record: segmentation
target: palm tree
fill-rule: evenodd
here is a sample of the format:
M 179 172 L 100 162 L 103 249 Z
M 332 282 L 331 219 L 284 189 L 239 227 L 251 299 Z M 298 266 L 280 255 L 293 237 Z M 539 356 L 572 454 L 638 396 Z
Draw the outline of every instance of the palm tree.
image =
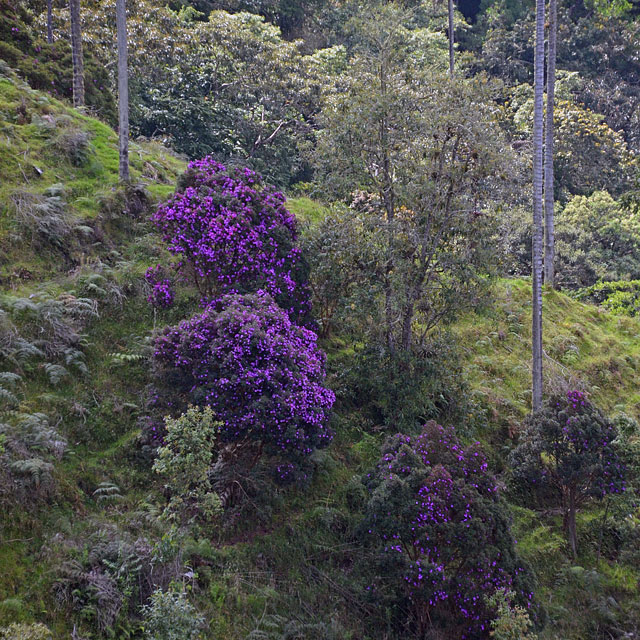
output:
M 449 53 L 449 73 L 450 77 L 453 77 L 454 71 L 454 9 L 453 0 L 448 0 L 448 19 Z
M 548 33 L 547 86 L 547 98 L 545 122 L 544 173 L 544 218 L 545 236 L 544 259 L 544 282 L 553 288 L 555 277 L 554 262 L 555 252 L 554 215 L 554 166 L 553 162 L 554 146 L 554 110 L 556 67 L 557 1 L 558 0 L 549 0 Z
M 536 0 L 536 31 L 534 65 L 534 113 L 533 136 L 533 227 L 532 250 L 532 411 L 539 411 L 542 406 L 542 275 L 543 221 L 543 129 L 544 77 L 544 36 L 545 0 Z
M 52 4 L 52 0 L 47 0 L 47 42 L 51 45 L 53 42 L 53 25 Z
M 119 177 L 124 182 L 128 182 L 130 178 L 128 153 L 129 119 L 128 78 L 127 53 L 127 36 L 125 0 L 116 0 L 117 45 L 118 55 L 118 96 L 119 118 Z
M 69 0 L 71 27 L 72 59 L 73 73 L 73 103 L 75 107 L 83 106 L 85 102 L 84 85 L 83 52 L 81 30 L 80 5 L 80 0 Z

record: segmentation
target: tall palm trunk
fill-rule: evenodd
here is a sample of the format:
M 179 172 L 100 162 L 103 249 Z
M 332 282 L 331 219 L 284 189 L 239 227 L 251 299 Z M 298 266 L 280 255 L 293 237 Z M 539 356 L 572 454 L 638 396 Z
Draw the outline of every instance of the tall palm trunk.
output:
M 542 269 L 543 229 L 543 155 L 544 45 L 545 0 L 536 0 L 536 31 L 534 65 L 534 113 L 533 136 L 533 227 L 532 250 L 532 407 L 534 411 L 540 410 L 542 405 Z
M 449 44 L 449 73 L 450 77 L 453 77 L 454 71 L 454 9 L 453 0 L 448 0 L 448 22 Z
M 128 151 L 129 121 L 128 77 L 127 54 L 127 36 L 125 0 L 116 0 L 117 43 L 118 55 L 118 97 L 119 119 L 119 178 L 126 183 L 130 180 Z
M 69 0 L 71 25 L 72 60 L 73 70 L 73 103 L 76 108 L 85 105 L 84 84 L 83 54 L 81 30 L 80 5 L 80 0 Z
M 47 42 L 51 45 L 53 42 L 53 25 L 52 4 L 52 0 L 47 0 Z
M 547 75 L 547 97 L 545 127 L 544 188 L 545 245 L 544 252 L 544 282 L 553 288 L 555 277 L 554 263 L 555 255 L 554 208 L 554 110 L 556 67 L 557 1 L 558 0 L 549 0 L 549 15 Z

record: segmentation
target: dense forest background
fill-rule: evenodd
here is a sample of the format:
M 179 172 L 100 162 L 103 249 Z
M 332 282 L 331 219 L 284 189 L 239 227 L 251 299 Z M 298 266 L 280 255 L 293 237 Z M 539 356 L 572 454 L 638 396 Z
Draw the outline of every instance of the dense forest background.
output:
M 536 11 L 542 0 L 377 1 L 333 0 L 125 0 L 0 0 L 0 638 L 5 640 L 98 639 L 196 640 L 615 639 L 640 637 L 640 385 L 640 0 L 557 0 L 557 21 L 545 18 L 546 58 L 550 58 L 551 24 L 557 24 L 555 96 L 546 147 L 545 216 L 551 199 L 555 230 L 555 278 L 542 287 L 543 407 L 532 412 L 532 270 L 536 111 Z M 122 46 L 118 52 L 116 12 L 126 8 L 129 152 L 123 156 Z

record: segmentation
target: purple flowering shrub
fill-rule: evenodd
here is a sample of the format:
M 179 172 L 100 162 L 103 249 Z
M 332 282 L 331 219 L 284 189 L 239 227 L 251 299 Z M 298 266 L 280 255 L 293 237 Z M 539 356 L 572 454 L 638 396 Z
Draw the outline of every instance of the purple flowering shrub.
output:
M 570 391 L 565 395 L 550 398 L 541 411 L 528 417 L 519 445 L 512 453 L 510 462 L 513 469 L 513 484 L 528 496 L 540 496 L 563 510 L 565 531 L 574 556 L 577 552 L 576 511 L 589 499 L 601 499 L 607 495 L 621 493 L 625 490 L 626 469 L 615 440 L 619 434 L 613 423 L 579 391 Z
M 173 305 L 174 299 L 174 294 L 171 280 L 168 276 L 167 269 L 159 264 L 154 267 L 150 267 L 145 274 L 145 280 L 151 289 L 148 299 L 149 303 L 156 308 L 169 308 Z
M 335 397 L 332 391 L 324 387 L 325 371 L 325 355 L 317 346 L 316 333 L 295 324 L 266 292 L 245 295 L 229 294 L 212 303 L 201 313 L 175 327 L 166 327 L 155 341 L 154 366 L 155 379 L 161 387 L 163 400 L 172 399 L 174 409 L 191 404 L 211 407 L 221 424 L 219 442 L 254 448 L 258 457 L 264 448 L 271 454 L 305 458 L 317 447 L 326 446 L 333 438 L 327 423 Z
M 513 591 L 522 605 L 528 608 L 533 604 L 529 572 L 518 558 L 510 532 L 508 512 L 498 492 L 495 479 L 488 471 L 486 459 L 478 444 L 463 447 L 452 430 L 431 422 L 426 424 L 419 436 L 396 434 L 385 443 L 378 466 L 364 479 L 370 493 L 361 532 L 368 544 L 373 548 L 377 566 L 373 582 L 368 588 L 372 598 L 384 600 L 395 610 L 411 612 L 411 630 L 421 638 L 432 626 L 447 631 L 447 638 L 487 638 L 494 613 L 487 603 L 487 598 L 502 588 Z
M 170 252 L 179 257 L 181 270 L 193 283 L 204 300 L 208 302 L 226 293 L 243 293 L 265 290 L 296 319 L 303 319 L 311 311 L 305 269 L 297 243 L 296 219 L 286 208 L 284 195 L 263 181 L 261 177 L 250 169 L 228 169 L 208 156 L 200 160 L 192 161 L 179 181 L 176 193 L 158 208 L 152 218 Z

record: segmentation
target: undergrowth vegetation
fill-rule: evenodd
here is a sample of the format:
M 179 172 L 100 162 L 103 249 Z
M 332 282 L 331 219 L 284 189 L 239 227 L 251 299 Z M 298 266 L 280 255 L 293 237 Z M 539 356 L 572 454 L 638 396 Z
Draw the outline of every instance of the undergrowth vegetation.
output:
M 332 3 L 325 17 L 314 0 L 295 13 L 296 3 L 189 3 L 179 11 L 142 0 L 130 8 L 133 115 L 138 129 L 190 152 L 219 153 L 189 162 L 153 140 L 130 141 L 131 183 L 120 183 L 112 95 L 93 86 L 113 82 L 109 56 L 111 3 L 99 3 L 84 25 L 97 54 L 87 59 L 88 111 L 68 107 L 68 46 L 43 44 L 33 35 L 45 17 L 0 2 L 0 640 L 206 640 L 535 640 L 621 640 L 639 635 L 640 527 L 637 497 L 640 490 L 640 231 L 636 193 L 628 189 L 637 168 L 637 135 L 633 112 L 621 123 L 594 80 L 567 69 L 559 73 L 557 207 L 558 289 L 543 290 L 546 406 L 530 415 L 531 294 L 529 201 L 524 191 L 532 99 L 520 53 L 511 51 L 530 26 L 525 10 L 508 1 L 482 8 L 477 21 L 464 27 L 456 77 L 448 78 L 443 15 L 436 3 L 419 3 L 409 15 L 390 1 L 361 16 L 360 3 Z M 66 10 L 55 7 L 56 31 L 66 28 Z M 272 23 L 277 15 L 289 29 L 290 42 Z M 185 54 L 175 65 L 166 57 L 175 45 Z M 146 28 L 157 49 L 145 52 Z M 587 46 L 574 46 L 578 66 Z M 582 42 L 572 22 L 571 45 Z M 610 39 L 631 37 L 622 27 Z

